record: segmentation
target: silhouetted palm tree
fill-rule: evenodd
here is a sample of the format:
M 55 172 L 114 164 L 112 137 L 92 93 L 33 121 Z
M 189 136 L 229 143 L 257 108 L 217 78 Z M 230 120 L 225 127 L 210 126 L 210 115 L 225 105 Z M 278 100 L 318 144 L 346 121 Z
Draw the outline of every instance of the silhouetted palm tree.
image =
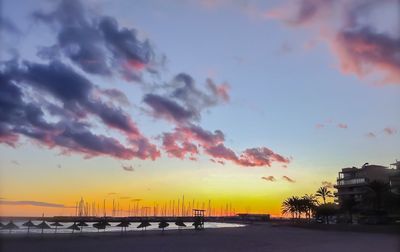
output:
M 333 197 L 333 195 L 331 191 L 329 191 L 327 187 L 321 187 L 317 190 L 316 195 L 316 196 L 321 197 L 323 200 L 324 204 L 326 204 L 326 198 L 331 197 Z
M 302 208 L 302 209 L 305 213 L 307 218 L 310 220 L 313 212 L 314 212 L 318 204 L 318 202 L 315 196 L 316 195 L 309 195 L 307 194 L 303 196 L 301 200 Z

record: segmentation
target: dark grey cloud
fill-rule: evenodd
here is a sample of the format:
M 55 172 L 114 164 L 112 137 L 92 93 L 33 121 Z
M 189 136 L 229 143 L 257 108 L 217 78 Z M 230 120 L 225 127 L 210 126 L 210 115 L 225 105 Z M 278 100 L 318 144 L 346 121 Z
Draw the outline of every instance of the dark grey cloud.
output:
M 157 72 L 156 68 L 158 64 L 163 64 L 157 61 L 149 41 L 139 39 L 135 30 L 122 27 L 119 27 L 118 21 L 113 17 L 97 15 L 99 14 L 89 11 L 87 7 L 77 0 L 61 0 L 51 12 L 37 11 L 33 13 L 34 19 L 48 25 L 57 32 L 57 44 L 42 48 L 39 54 L 47 58 L 56 57 L 60 52 L 87 73 L 105 76 L 113 75 L 116 71 L 123 76 L 126 80 L 137 81 L 141 81 L 142 70 L 149 70 L 149 72 Z
M 62 147 L 64 152 L 78 152 L 83 153 L 88 157 L 100 155 L 109 155 L 117 158 L 130 159 L 135 157 L 143 159 L 149 158 L 154 159 L 160 155 L 155 145 L 151 144 L 139 131 L 132 119 L 121 108 L 112 106 L 102 101 L 99 97 L 95 97 L 96 87 L 87 79 L 59 61 L 53 61 L 46 64 L 42 64 L 25 61 L 21 64 L 16 61 L 8 61 L 1 64 L 0 78 L 2 82 L 0 88 L 0 142 L 15 146 L 20 134 L 36 140 L 50 148 L 56 146 Z M 129 141 L 129 145 L 125 146 L 116 139 L 96 134 L 92 132 L 90 123 L 82 123 L 88 114 L 95 115 L 103 122 L 106 127 L 117 129 L 125 135 Z M 50 122 L 46 120 L 44 110 L 60 119 L 56 122 Z M 35 96 L 40 96 L 40 101 L 34 100 Z M 50 102 L 48 98 L 58 101 L 56 103 Z M 26 92 L 32 90 L 28 97 Z
M 149 94 L 145 95 L 143 100 L 151 109 L 151 113 L 156 117 L 163 117 L 163 118 L 178 124 L 185 124 L 200 120 L 202 111 L 206 109 L 217 105 L 229 101 L 229 95 L 228 93 L 229 87 L 226 83 L 219 85 L 215 84 L 211 79 L 207 79 L 203 89 L 198 88 L 193 78 L 189 75 L 185 73 L 181 73 L 176 75 L 171 82 L 162 87 L 162 94 Z

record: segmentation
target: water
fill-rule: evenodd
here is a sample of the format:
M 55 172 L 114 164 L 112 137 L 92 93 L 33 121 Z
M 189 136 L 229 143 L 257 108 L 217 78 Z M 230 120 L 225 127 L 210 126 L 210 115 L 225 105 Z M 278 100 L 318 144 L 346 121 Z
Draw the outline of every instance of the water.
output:
M 215 228 L 234 228 L 246 226 L 241 224 L 228 223 L 208 222 L 204 222 L 204 229 Z M 14 234 L 27 234 L 28 228 L 21 225 L 26 221 L 14 221 L 14 223 L 20 228 L 15 230 L 11 230 L 11 235 Z M 111 226 L 107 226 L 105 230 L 100 230 L 99 232 L 121 232 L 121 227 L 116 226 L 120 222 L 111 222 Z M 72 233 L 72 230 L 66 228 L 73 224 L 73 222 L 62 222 L 63 227 L 58 227 L 57 233 Z M 94 222 L 87 222 L 88 226 L 83 228 L 82 233 L 96 233 L 99 231 L 93 227 Z M 142 229 L 136 227 L 141 223 L 139 222 L 131 222 L 130 226 L 126 228 L 126 231 L 142 231 Z M 158 226 L 159 222 L 151 222 L 151 226 L 147 227 L 146 231 L 147 230 L 162 230 Z M 176 230 L 180 228 L 173 223 L 169 222 L 169 226 L 164 230 Z M 185 222 L 187 227 L 181 227 L 181 229 L 194 229 L 193 222 Z M 44 229 L 43 233 L 47 234 L 51 234 L 55 233 L 55 227 L 51 227 L 51 229 Z M 39 234 L 43 231 L 37 228 L 30 228 L 30 233 Z M 0 235 L 9 235 L 10 231 L 0 229 Z M 32 221 L 36 225 L 42 222 L 39 221 Z M 73 231 L 76 233 L 80 233 L 82 231 Z M 51 224 L 48 221 L 47 224 Z

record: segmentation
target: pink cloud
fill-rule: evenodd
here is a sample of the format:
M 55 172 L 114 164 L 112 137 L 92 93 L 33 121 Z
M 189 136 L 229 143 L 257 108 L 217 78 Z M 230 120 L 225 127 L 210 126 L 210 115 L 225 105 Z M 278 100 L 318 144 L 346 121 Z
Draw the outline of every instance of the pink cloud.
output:
M 324 128 L 326 126 L 324 124 L 318 123 L 315 125 L 315 128 L 320 129 Z
M 395 36 L 390 35 L 390 31 L 378 31 L 374 27 L 375 23 L 361 22 L 368 21 L 369 14 L 372 10 L 385 5 L 390 6 L 394 9 L 397 9 L 399 3 L 395 0 L 379 1 L 370 1 L 356 0 L 352 1 L 336 0 L 303 0 L 290 2 L 281 5 L 266 12 L 265 17 L 277 20 L 292 27 L 300 27 L 310 29 L 316 33 L 315 37 L 319 37 L 329 45 L 331 50 L 334 55 L 339 60 L 341 72 L 345 74 L 353 74 L 363 79 L 369 77 L 383 84 L 400 84 L 400 60 L 398 56 L 400 52 L 400 38 Z
M 338 128 L 347 129 L 348 127 L 348 125 L 344 123 L 338 123 L 337 126 Z
M 395 128 L 385 127 L 387 128 L 383 128 L 385 129 L 383 130 L 385 134 L 389 135 L 393 135 L 397 133 L 397 130 Z

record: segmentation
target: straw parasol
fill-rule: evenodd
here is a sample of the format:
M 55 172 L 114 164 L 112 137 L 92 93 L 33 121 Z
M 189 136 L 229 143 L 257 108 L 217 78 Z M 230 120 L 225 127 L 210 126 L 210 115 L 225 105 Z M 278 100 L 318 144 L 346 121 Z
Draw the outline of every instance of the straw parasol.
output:
M 37 225 L 38 226 L 36 227 L 41 229 L 41 233 L 43 234 L 44 229 L 51 229 L 51 227 L 44 221 L 41 222 L 41 223 Z
M 105 230 L 106 226 L 106 225 L 105 223 L 101 221 L 101 222 L 94 223 L 93 226 L 94 227 L 98 230 L 98 233 L 100 229 L 101 229 Z
M 28 228 L 28 231 L 27 231 L 29 235 L 30 229 L 32 227 L 36 227 L 36 225 L 30 220 L 26 222 L 21 225 Z
M 57 221 L 49 225 L 51 226 L 55 226 L 55 234 L 57 231 L 58 227 L 64 226 L 62 224 Z
M 67 228 L 67 229 L 71 229 L 72 231 L 73 234 L 75 230 L 78 231 L 80 230 L 79 226 L 74 222 L 75 223 Z
M 169 223 L 167 221 L 163 220 L 159 223 L 159 227 L 160 229 L 161 227 L 163 232 L 165 228 L 169 226 Z
M 19 227 L 12 222 L 14 221 L 10 221 L 10 222 L 2 227 L 2 229 L 7 230 L 8 228 L 9 232 L 10 234 L 11 232 L 11 230 L 19 229 Z
M 142 228 L 143 229 L 144 227 L 145 231 L 147 227 L 152 225 L 149 223 L 151 222 L 146 221 L 142 221 L 137 227 L 138 228 Z
M 126 220 L 123 220 L 122 222 L 115 226 L 120 227 L 121 227 L 121 232 L 125 229 L 126 232 L 126 228 L 130 226 L 130 222 Z
M 88 226 L 88 225 L 86 222 L 82 221 L 81 221 L 76 225 L 80 227 L 81 227 L 81 233 L 83 229 L 83 227 Z
M 178 219 L 175 223 L 175 225 L 179 227 L 179 229 L 182 227 L 186 227 L 186 225 L 183 221 Z

